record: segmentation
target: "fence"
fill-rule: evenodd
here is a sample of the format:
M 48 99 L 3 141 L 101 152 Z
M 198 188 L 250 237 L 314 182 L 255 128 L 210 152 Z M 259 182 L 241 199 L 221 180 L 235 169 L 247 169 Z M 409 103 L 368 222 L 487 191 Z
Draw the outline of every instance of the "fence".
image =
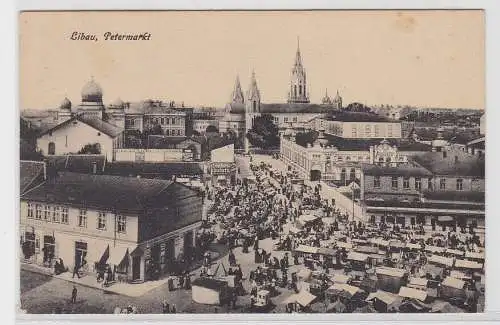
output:
M 186 155 L 183 149 L 115 149 L 113 153 L 113 160 L 119 162 L 160 162 L 177 161 L 181 161 L 192 160 L 192 156 L 191 159 Z

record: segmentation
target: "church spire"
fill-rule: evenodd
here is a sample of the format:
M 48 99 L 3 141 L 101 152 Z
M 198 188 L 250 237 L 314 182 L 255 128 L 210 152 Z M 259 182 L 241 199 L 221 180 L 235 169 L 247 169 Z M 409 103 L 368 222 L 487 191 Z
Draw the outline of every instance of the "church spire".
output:
M 250 100 L 258 98 L 260 102 L 260 93 L 258 88 L 254 70 L 252 70 L 252 73 L 250 86 L 248 92 L 248 100 Z
M 296 53 L 295 66 L 302 66 L 301 54 L 300 49 L 300 41 L 298 36 L 297 39 L 297 49 Z
M 236 103 L 243 104 L 244 102 L 244 97 L 240 82 L 239 75 L 237 75 L 236 78 L 232 95 L 232 103 Z

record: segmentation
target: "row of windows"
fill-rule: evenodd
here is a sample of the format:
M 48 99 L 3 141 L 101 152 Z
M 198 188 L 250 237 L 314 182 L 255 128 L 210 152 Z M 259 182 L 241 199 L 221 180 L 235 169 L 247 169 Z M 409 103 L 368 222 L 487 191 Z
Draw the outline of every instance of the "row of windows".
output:
M 175 129 L 171 130 L 167 129 L 165 131 L 165 135 L 169 136 L 170 135 L 174 136 L 176 135 L 180 135 L 178 136 L 184 135 L 184 130 L 178 129 L 177 130 Z
M 371 137 L 372 135 L 372 130 L 371 125 L 366 125 L 364 128 L 364 136 L 367 137 Z M 383 136 L 380 131 L 380 126 L 375 124 L 374 129 L 374 137 L 379 137 Z M 392 126 L 391 124 L 387 125 L 387 136 L 389 137 L 393 137 Z M 352 126 L 352 137 L 356 138 L 358 135 L 358 130 L 357 126 Z
M 290 120 L 295 123 L 298 121 L 298 118 L 296 117 L 294 117 Z M 284 122 L 287 123 L 289 122 L 289 118 L 288 117 L 284 117 Z M 275 121 L 278 122 L 278 118 L 276 116 Z
M 179 118 L 168 118 L 161 117 L 163 118 L 152 118 L 151 120 L 154 124 L 158 123 L 162 125 L 168 125 L 172 124 L 173 125 L 182 124 L 182 122 L 183 120 Z
M 45 205 L 28 203 L 27 218 L 39 220 L 43 220 L 47 222 L 69 224 L 69 216 L 67 207 Z M 87 222 L 88 218 L 86 209 L 80 209 L 78 217 L 78 227 L 87 228 Z M 106 230 L 106 212 L 98 212 L 97 221 L 97 229 L 102 230 Z M 126 233 L 126 216 L 117 215 L 117 231 L 121 233 Z
M 31 219 L 44 220 L 48 222 L 60 223 L 67 224 L 69 223 L 68 216 L 68 208 L 65 207 L 45 205 L 28 203 L 27 217 Z
M 391 185 L 393 189 L 397 189 L 399 186 L 399 181 L 397 176 L 391 177 Z M 457 191 L 463 191 L 463 179 L 457 179 L 456 182 L 455 187 Z M 403 189 L 410 189 L 410 177 L 403 177 Z M 447 180 L 442 178 L 439 183 L 439 190 L 447 190 Z M 373 186 L 376 188 L 380 188 L 381 184 L 380 180 L 380 176 L 374 176 L 374 182 Z M 416 176 L 415 181 L 415 189 L 420 190 L 422 179 Z M 428 178 L 428 189 L 432 189 L 432 178 Z

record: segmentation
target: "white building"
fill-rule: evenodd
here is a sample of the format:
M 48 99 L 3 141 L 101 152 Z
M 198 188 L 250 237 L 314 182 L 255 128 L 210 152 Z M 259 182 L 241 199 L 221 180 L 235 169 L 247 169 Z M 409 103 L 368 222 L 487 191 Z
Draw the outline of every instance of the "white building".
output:
M 78 153 L 86 144 L 98 144 L 101 154 L 105 155 L 108 161 L 113 160 L 113 149 L 121 148 L 123 144 L 123 129 L 117 127 L 100 119 L 77 115 L 41 133 L 37 140 L 37 149 L 41 151 L 44 155 L 61 155 L 73 153 Z

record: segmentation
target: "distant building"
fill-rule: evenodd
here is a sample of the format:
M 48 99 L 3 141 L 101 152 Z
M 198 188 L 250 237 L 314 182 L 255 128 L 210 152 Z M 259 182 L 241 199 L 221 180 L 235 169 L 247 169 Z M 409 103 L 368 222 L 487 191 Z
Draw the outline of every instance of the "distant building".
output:
M 291 127 L 297 129 L 308 129 L 313 119 L 324 116 L 329 112 L 336 110 L 342 109 L 342 98 L 339 93 L 331 100 L 327 93 L 321 104 L 311 104 L 308 89 L 308 83 L 305 69 L 302 63 L 302 55 L 298 46 L 294 63 L 291 71 L 287 101 L 282 103 L 263 103 L 261 94 L 257 84 L 255 73 L 252 73 L 247 93 L 243 94 L 239 78 L 237 76 L 235 83 L 230 102 L 225 106 L 225 114 L 219 123 L 221 133 L 231 131 L 241 138 L 245 138 L 245 144 L 246 150 L 250 149 L 250 145 L 245 135 L 252 127 L 254 118 L 263 114 L 272 115 L 276 125 L 281 128 Z
M 323 130 L 320 130 L 318 137 L 314 143 L 309 143 L 305 145 L 297 144 L 294 135 L 286 134 L 281 137 L 280 154 L 282 160 L 302 177 L 308 179 L 338 182 L 343 185 L 349 180 L 359 179 L 360 167 L 362 163 L 396 165 L 407 162 L 407 156 L 414 152 L 430 151 L 430 146 L 393 139 L 382 140 L 378 139 L 355 139 L 343 138 L 326 134 Z
M 421 224 L 428 230 L 463 229 L 468 231 L 469 227 L 473 228 L 480 234 L 484 234 L 485 200 L 485 185 L 484 160 L 461 151 L 451 154 L 447 151 L 441 152 L 429 152 L 411 156 L 408 163 L 393 167 L 364 164 L 361 169 L 361 201 L 367 217 L 371 222 L 382 222 L 392 224 L 398 224 L 404 227 L 413 226 Z
M 212 126 L 219 130 L 219 121 L 213 118 L 209 118 L 205 117 L 206 118 L 199 118 L 193 119 L 193 131 L 195 131 L 199 133 L 199 134 L 203 134 L 205 133 L 208 126 Z
M 84 115 L 76 115 L 69 119 L 41 133 L 37 139 L 37 148 L 45 155 L 77 154 L 85 145 L 89 144 L 91 145 L 96 144 L 100 152 L 105 155 L 108 161 L 113 160 L 113 149 L 121 148 L 124 142 L 122 129 L 100 119 Z
M 82 273 L 95 273 L 98 265 L 109 264 L 113 271 L 113 276 L 116 281 L 139 282 L 150 280 L 157 269 L 160 273 L 174 271 L 182 256 L 190 258 L 196 245 L 196 233 L 201 224 L 202 210 L 202 198 L 199 193 L 180 184 L 170 181 L 114 176 L 68 173 L 64 172 L 57 175 L 48 173 L 47 181 L 21 195 L 21 211 L 20 232 L 23 257 L 22 262 L 35 263 L 48 268 L 53 268 L 56 259 L 61 258 L 71 272 L 75 265 L 81 266 Z
M 483 114 L 480 119 L 480 135 L 485 135 L 486 133 L 486 114 Z
M 313 121 L 313 128 L 317 130 L 324 129 L 325 133 L 344 138 L 365 139 L 377 138 L 380 139 L 388 138 L 398 139 L 402 138 L 402 133 L 401 122 L 390 120 L 384 117 L 381 117 L 372 113 L 351 112 L 343 111 L 339 111 L 335 112 L 332 112 L 325 117 L 318 118 Z

